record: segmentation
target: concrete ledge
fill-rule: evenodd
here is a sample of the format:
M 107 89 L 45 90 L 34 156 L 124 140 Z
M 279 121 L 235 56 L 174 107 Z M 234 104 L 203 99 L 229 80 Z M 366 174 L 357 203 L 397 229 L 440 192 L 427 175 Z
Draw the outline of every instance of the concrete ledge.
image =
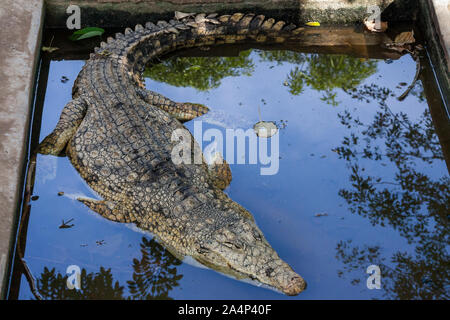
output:
M 43 0 L 2 0 L 0 7 L 0 75 L 0 182 L 1 189 L 0 204 L 0 297 L 5 297 L 6 292 L 7 276 L 10 265 L 16 230 L 18 211 L 22 188 L 24 169 L 34 85 L 36 65 L 39 54 L 43 12 Z
M 420 15 L 418 18 L 420 28 L 426 40 L 426 44 L 442 94 L 445 104 L 447 114 L 450 114 L 450 28 L 450 0 L 420 0 Z
M 431 4 L 433 13 L 434 13 L 433 18 L 435 25 L 436 32 L 439 38 L 442 47 L 444 52 L 445 57 L 447 61 L 447 68 L 450 69 L 450 0 L 431 0 Z
M 159 1 L 155 0 L 46 0 L 47 11 L 45 24 L 49 27 L 60 28 L 65 27 L 67 17 L 66 8 L 71 4 L 80 6 L 82 15 L 81 22 L 83 27 L 90 26 L 100 26 L 105 28 L 118 27 L 124 28 L 140 23 L 162 19 L 173 18 L 173 11 L 196 12 L 216 12 L 221 14 L 235 12 L 256 12 L 268 15 L 275 18 L 282 18 L 291 22 L 298 23 L 309 21 L 319 21 L 323 24 L 347 24 L 359 21 L 368 16 L 367 7 L 377 5 L 383 10 L 393 3 L 402 3 L 409 2 L 409 0 L 163 0 Z M 402 16 L 397 13 L 392 15 L 393 19 L 405 18 L 412 11 L 410 6 L 405 6 Z

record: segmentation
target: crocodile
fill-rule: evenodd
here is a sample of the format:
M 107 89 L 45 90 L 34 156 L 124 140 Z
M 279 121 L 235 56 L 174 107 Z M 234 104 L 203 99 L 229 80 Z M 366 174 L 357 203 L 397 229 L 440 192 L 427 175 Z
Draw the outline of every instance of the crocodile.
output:
M 200 104 L 175 102 L 155 92 L 146 89 L 142 75 L 147 62 L 176 50 L 248 41 L 256 43 L 279 43 L 300 33 L 303 28 L 260 15 L 237 13 L 230 15 L 204 14 L 185 14 L 177 11 L 173 20 L 135 25 L 135 29 L 128 28 L 103 42 L 91 54 L 74 82 L 71 101 L 67 103 L 54 130 L 38 146 L 37 153 L 60 156 L 66 154 L 79 174 L 102 199 L 78 198 L 80 202 L 107 219 L 118 222 L 131 223 L 153 234 L 161 244 L 178 257 L 190 257 L 205 266 L 238 279 L 254 281 L 259 284 L 268 286 L 287 295 L 297 295 L 306 288 L 305 280 L 283 261 L 265 238 L 251 213 L 227 196 L 224 190 L 231 181 L 231 172 L 226 162 L 217 162 L 209 166 L 203 158 L 198 164 L 171 161 L 172 151 L 179 141 L 172 139 L 172 134 L 176 129 L 185 130 L 183 123 L 208 112 L 209 108 Z

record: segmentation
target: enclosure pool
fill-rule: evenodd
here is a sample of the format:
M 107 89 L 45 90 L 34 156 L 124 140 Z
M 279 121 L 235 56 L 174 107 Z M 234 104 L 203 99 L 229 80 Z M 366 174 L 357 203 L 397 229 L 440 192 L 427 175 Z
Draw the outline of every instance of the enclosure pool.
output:
M 448 225 L 450 182 L 447 167 L 430 109 L 434 108 L 425 92 L 427 78 L 421 77 L 404 100 L 397 100 L 415 76 L 416 62 L 408 55 L 392 60 L 278 50 L 245 49 L 234 56 L 172 57 L 148 67 L 145 73 L 146 87 L 176 101 L 201 103 L 210 107 L 210 112 L 184 125 L 194 133 L 195 121 L 201 122 L 203 130 L 216 129 L 226 135 L 226 129 L 250 129 L 259 121 L 271 121 L 277 126 L 278 154 L 272 161 L 278 166 L 275 174 L 261 175 L 262 163 L 250 164 L 247 157 L 240 163 L 230 163 L 233 178 L 225 193 L 253 214 L 258 225 L 271 245 L 308 283 L 307 289 L 298 296 L 290 297 L 178 260 L 148 234 L 132 225 L 107 221 L 75 199 L 80 196 L 98 197 L 78 174 L 66 157 L 38 155 L 32 195 L 26 225 L 21 235 L 27 267 L 35 280 L 37 292 L 45 299 L 448 299 L 450 293 L 448 269 L 449 254 Z M 71 98 L 73 82 L 84 64 L 83 60 L 50 61 L 46 88 L 39 93 L 43 96 L 42 116 L 35 119 L 32 141 L 40 141 L 52 131 L 64 106 Z M 35 299 L 29 284 L 16 263 L 10 294 L 20 299 Z M 82 270 L 80 290 L 66 288 L 68 266 L 77 266 Z M 381 289 L 369 288 L 367 268 L 374 265 L 381 269 Z M 431 72 L 429 64 L 422 63 L 423 73 Z

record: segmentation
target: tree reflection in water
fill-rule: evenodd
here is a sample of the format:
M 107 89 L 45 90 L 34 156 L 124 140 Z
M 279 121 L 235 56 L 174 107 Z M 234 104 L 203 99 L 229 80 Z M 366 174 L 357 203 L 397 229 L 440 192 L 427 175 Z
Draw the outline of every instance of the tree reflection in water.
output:
M 380 106 L 371 123 L 365 124 L 348 111 L 341 112 L 339 116 L 341 123 L 351 131 L 343 140 L 341 145 L 335 149 L 341 159 L 345 160 L 351 172 L 350 176 L 351 188 L 339 190 L 339 195 L 345 199 L 351 212 L 368 218 L 373 225 L 392 227 L 414 247 L 413 253 L 398 251 L 388 258 L 384 256 L 382 248 L 378 246 L 354 246 L 351 241 L 342 241 L 338 243 L 336 257 L 345 265 L 338 275 L 352 277 L 352 284 L 358 284 L 362 279 L 355 274 L 365 275 L 365 268 L 373 263 L 381 267 L 383 293 L 387 299 L 448 299 L 450 290 L 450 263 L 448 251 L 449 240 L 450 182 L 448 175 L 438 178 L 433 177 L 427 172 L 430 165 L 444 160 L 440 145 L 428 109 L 414 122 L 403 112 L 394 113 L 385 102 L 391 94 L 391 90 L 371 84 L 346 91 L 354 98 L 363 101 L 376 101 Z M 395 169 L 395 175 L 383 176 L 383 168 L 369 173 L 364 170 L 364 163 L 375 162 L 386 167 L 386 162 L 390 162 Z M 422 95 L 417 93 L 419 101 Z
M 338 105 L 336 88 L 350 89 L 355 87 L 368 77 L 377 71 L 377 61 L 341 55 L 310 54 L 285 50 L 266 51 L 262 50 L 254 50 L 262 62 L 274 62 L 278 64 L 287 63 L 296 64 L 295 68 L 288 74 L 284 85 L 288 87 L 289 92 L 294 95 L 302 94 L 306 86 L 323 93 L 322 100 L 334 106 Z M 227 77 L 245 75 L 250 76 L 254 71 L 254 64 L 251 56 L 252 50 L 245 50 L 235 57 L 175 57 L 149 67 L 144 71 L 144 76 L 160 82 L 164 82 L 177 87 L 191 87 L 203 91 L 216 88 L 221 84 L 221 80 Z
M 191 87 L 201 91 L 205 91 L 219 87 L 223 78 L 232 76 L 251 75 L 254 70 L 254 66 L 250 56 L 251 50 L 243 51 L 236 57 L 176 57 L 162 61 L 161 63 L 152 65 L 146 68 L 143 76 L 147 77 L 159 82 L 163 82 L 178 87 Z
M 302 93 L 307 85 L 310 88 L 323 93 L 321 100 L 336 107 L 339 103 L 336 99 L 337 94 L 336 89 L 350 89 L 355 87 L 368 77 L 376 72 L 377 68 L 377 61 L 341 55 L 310 54 L 288 51 L 261 51 L 260 54 L 262 61 L 270 61 L 280 63 L 285 62 L 297 64 L 293 70 L 291 70 L 284 84 L 289 88 L 289 92 L 294 95 L 298 95 Z
M 141 250 L 142 256 L 141 260 L 133 259 L 133 279 L 127 282 L 132 299 L 144 299 L 148 300 L 159 299 L 172 299 L 168 295 L 173 288 L 179 285 L 179 280 L 184 276 L 177 274 L 177 270 L 176 266 L 180 265 L 181 261 L 176 258 L 160 245 L 153 239 L 149 240 L 143 237 L 141 245 Z
M 80 279 L 80 290 L 68 289 L 67 284 L 68 275 L 63 275 L 55 271 L 55 268 L 50 270 L 45 267 L 41 275 L 37 280 L 37 289 L 43 299 L 48 300 L 83 300 L 87 299 L 92 300 L 115 300 L 124 299 L 123 295 L 124 287 L 120 285 L 118 281 L 114 281 L 111 269 L 105 269 L 101 266 L 99 272 L 95 273 L 89 273 L 84 269 L 81 270 Z
M 38 290 L 43 299 L 50 300 L 82 300 L 86 299 L 95 300 L 148 299 L 173 299 L 169 296 L 169 292 L 175 287 L 179 285 L 179 281 L 183 276 L 177 273 L 177 266 L 181 264 L 181 261 L 172 256 L 167 250 L 158 244 L 155 240 L 143 238 L 140 245 L 142 256 L 140 260 L 134 258 L 132 280 L 127 281 L 129 294 L 128 296 L 124 295 L 124 286 L 120 286 L 119 281 L 114 281 L 111 269 L 106 269 L 100 266 L 100 271 L 96 273 L 89 273 L 84 269 L 81 270 L 80 281 L 80 290 L 68 289 L 67 284 L 68 275 L 63 275 L 55 271 L 55 268 L 50 270 L 45 267 L 43 272 L 36 282 Z

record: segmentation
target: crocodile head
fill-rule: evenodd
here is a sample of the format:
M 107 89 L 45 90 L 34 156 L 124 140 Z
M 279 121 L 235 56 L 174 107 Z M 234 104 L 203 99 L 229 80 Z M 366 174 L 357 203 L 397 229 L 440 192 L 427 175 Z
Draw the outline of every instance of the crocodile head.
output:
M 197 261 L 206 266 L 220 272 L 242 280 L 247 279 L 253 280 L 257 282 L 289 295 L 296 295 L 303 291 L 306 287 L 306 283 L 302 277 L 293 271 L 293 270 L 287 263 L 283 261 L 269 244 L 253 220 L 248 218 L 243 218 L 222 228 L 209 237 L 198 243 L 194 257 Z

